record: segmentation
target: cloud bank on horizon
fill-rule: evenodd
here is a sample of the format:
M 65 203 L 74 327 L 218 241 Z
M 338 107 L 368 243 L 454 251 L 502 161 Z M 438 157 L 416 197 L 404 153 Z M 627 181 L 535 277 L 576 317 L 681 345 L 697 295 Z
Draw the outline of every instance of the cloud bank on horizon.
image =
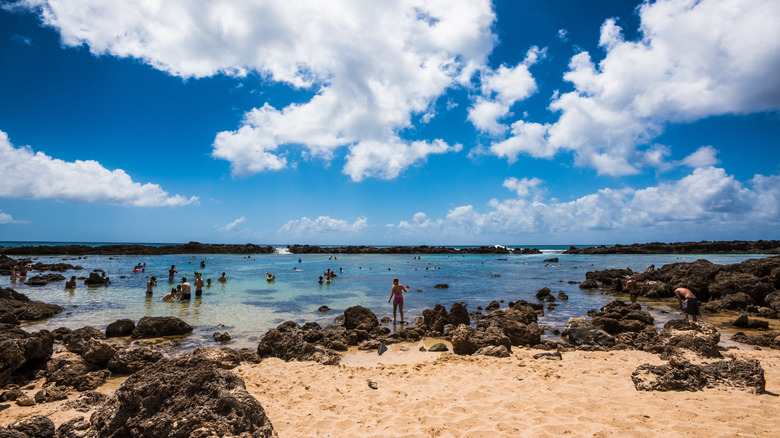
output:
M 490 56 L 500 42 L 494 28 L 497 19 L 494 5 L 488 0 L 372 2 L 346 1 L 253 2 L 229 1 L 106 2 L 99 0 L 20 0 L 8 8 L 35 12 L 43 24 L 56 30 L 66 48 L 86 47 L 93 55 L 136 59 L 164 73 L 184 79 L 222 76 L 245 78 L 252 75 L 305 93 L 307 98 L 277 107 L 267 102 L 246 112 L 236 129 L 215 132 L 210 156 L 229 162 L 234 178 L 294 168 L 297 161 L 318 158 L 326 166 L 337 157 L 344 157 L 341 173 L 354 182 L 398 179 L 412 166 L 425 166 L 429 157 L 462 153 L 464 144 L 435 137 L 421 138 L 415 133 L 453 107 L 445 100 L 452 91 L 464 92 L 471 102 L 461 123 L 470 124 L 486 144 L 466 145 L 472 158 L 482 155 L 503 158 L 510 166 L 522 157 L 554 160 L 615 178 L 687 168 L 692 171 L 678 179 L 660 179 L 657 184 L 641 188 L 605 188 L 566 202 L 548 194 L 543 176 L 507 177 L 502 185 L 517 197 L 491 201 L 483 207 L 454 204 L 444 217 L 431 219 L 426 212 L 407 212 L 412 218 L 389 224 L 378 217 L 360 216 L 353 222 L 314 212 L 298 219 L 284 218 L 275 235 L 300 238 L 365 232 L 416 237 L 502 236 L 669 227 L 739 230 L 752 223 L 768 229 L 780 222 L 780 175 L 757 175 L 742 183 L 719 166 L 718 149 L 703 145 L 680 161 L 670 160 L 672 147 L 654 142 L 670 125 L 691 123 L 711 117 L 779 111 L 780 100 L 780 2 L 772 0 L 662 0 L 642 3 L 635 11 L 639 21 L 638 37 L 628 41 L 616 18 L 605 17 L 598 34 L 599 54 L 580 51 L 569 58 L 567 70 L 557 73 L 567 86 L 548 95 L 548 118 L 538 121 L 517 109 L 542 90 L 534 73 L 551 56 L 547 47 L 527 46 L 519 63 L 491 67 Z M 26 148 L 14 148 L 4 132 L 0 138 L 0 196 L 133 206 L 181 206 L 198 204 L 197 196 L 170 195 L 157 184 L 134 182 L 123 169 L 108 170 L 94 160 L 66 162 Z M 234 233 L 249 222 L 243 216 L 216 229 Z M 565 28 L 549 31 L 564 43 L 572 37 Z M 0 213 L 0 224 L 13 221 L 8 213 Z

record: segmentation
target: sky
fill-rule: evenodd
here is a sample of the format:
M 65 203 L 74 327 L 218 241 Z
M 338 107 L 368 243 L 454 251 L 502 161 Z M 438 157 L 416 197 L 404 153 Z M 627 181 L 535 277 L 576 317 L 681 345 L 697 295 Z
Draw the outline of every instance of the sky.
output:
M 780 3 L 776 0 L 660 0 L 656 1 L 496 0 L 297 1 L 191 0 L 0 0 L 0 241 L 167 242 L 346 245 L 566 245 L 780 238 L 780 25 Z

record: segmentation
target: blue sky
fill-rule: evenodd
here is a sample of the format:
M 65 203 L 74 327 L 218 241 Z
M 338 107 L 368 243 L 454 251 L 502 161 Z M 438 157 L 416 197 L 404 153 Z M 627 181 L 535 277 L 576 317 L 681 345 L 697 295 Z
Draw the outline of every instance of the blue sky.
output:
M 360 244 L 525 245 L 780 238 L 780 27 L 780 3 L 773 0 L 553 1 L 296 1 L 169 1 L 27 0 L 1 3 L 0 16 L 0 240 L 66 241 Z

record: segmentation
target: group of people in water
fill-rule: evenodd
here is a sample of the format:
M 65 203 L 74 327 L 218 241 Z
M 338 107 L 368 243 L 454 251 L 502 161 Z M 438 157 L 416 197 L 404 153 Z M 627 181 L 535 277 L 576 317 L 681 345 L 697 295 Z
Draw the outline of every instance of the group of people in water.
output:
M 29 268 L 31 267 L 24 263 L 22 264 L 13 266 L 10 278 L 12 282 L 18 279 L 26 279 Z

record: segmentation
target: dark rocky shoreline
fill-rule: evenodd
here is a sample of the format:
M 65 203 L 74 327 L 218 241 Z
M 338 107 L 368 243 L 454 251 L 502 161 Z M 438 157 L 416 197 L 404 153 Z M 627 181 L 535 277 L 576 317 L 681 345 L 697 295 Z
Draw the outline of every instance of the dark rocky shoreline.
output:
M 205 244 L 197 242 L 190 242 L 186 244 L 156 246 L 136 245 L 111 245 L 93 246 L 79 245 L 0 247 L 0 255 L 68 255 L 73 256 L 96 255 L 158 255 L 181 254 L 272 254 L 277 250 L 272 246 L 262 246 L 251 244 L 240 245 L 234 244 Z M 487 246 L 458 249 L 450 247 L 418 246 L 397 246 L 389 247 L 355 246 L 325 247 L 306 245 L 288 245 L 287 250 L 294 254 L 455 254 L 542 254 L 537 248 L 517 248 L 513 249 L 497 246 Z
M 134 244 L 90 246 L 82 245 L 0 247 L 0 255 L 67 255 L 74 256 L 97 255 L 157 255 L 180 254 L 272 254 L 277 250 L 272 246 L 263 246 L 252 244 L 205 244 L 197 242 L 190 242 L 186 244 L 155 246 L 138 245 Z M 658 242 L 641 244 L 590 247 L 580 249 L 572 246 L 562 254 L 780 254 L 780 240 L 759 241 L 712 241 L 665 243 Z M 378 247 L 361 245 L 355 246 L 321 247 L 317 245 L 287 245 L 287 249 L 293 254 L 486 254 L 542 254 L 538 248 L 507 248 L 499 246 L 485 246 L 469 248 L 457 248 L 441 246 L 404 246 Z
M 780 254 L 780 240 L 759 241 L 711 241 L 689 242 L 663 243 L 657 242 L 640 244 L 624 245 L 617 244 L 610 247 L 602 246 L 578 249 L 572 246 L 569 250 L 563 252 L 563 254 Z

